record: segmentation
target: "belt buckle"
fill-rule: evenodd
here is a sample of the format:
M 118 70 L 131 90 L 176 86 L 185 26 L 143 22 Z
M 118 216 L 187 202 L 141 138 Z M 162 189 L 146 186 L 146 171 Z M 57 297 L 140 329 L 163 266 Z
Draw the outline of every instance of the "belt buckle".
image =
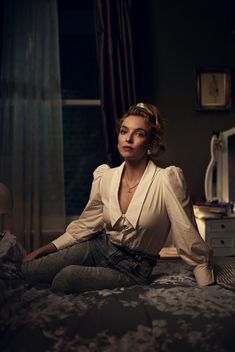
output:
M 135 254 L 134 259 L 135 259 L 139 262 L 142 262 L 142 258 L 143 259 L 141 254 Z

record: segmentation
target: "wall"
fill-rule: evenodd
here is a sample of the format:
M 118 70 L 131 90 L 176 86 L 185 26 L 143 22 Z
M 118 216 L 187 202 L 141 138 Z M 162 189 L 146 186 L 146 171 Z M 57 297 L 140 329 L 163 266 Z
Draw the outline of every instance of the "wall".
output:
M 234 83 L 235 55 L 235 34 L 231 34 L 232 18 L 228 0 L 194 0 L 190 1 L 184 0 L 177 1 L 171 0 L 146 0 L 143 7 L 143 1 L 134 0 L 132 10 L 134 47 L 135 51 L 138 101 L 144 100 L 156 103 L 167 123 L 166 140 L 166 151 L 160 163 L 165 166 L 173 164 L 182 167 L 191 191 L 193 200 L 197 200 L 204 196 L 204 177 L 206 168 L 210 158 L 210 138 L 213 131 L 220 131 L 228 129 L 235 125 L 235 93 L 232 89 L 232 110 L 226 111 L 197 112 L 196 107 L 196 92 L 195 69 L 199 67 L 228 67 L 232 69 L 232 88 Z

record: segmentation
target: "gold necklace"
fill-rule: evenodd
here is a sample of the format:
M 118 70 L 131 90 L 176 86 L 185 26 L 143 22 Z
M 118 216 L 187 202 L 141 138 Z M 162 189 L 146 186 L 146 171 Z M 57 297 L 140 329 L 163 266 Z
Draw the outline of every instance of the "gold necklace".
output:
M 138 185 L 140 181 L 138 183 L 131 187 L 129 185 L 127 182 L 126 177 L 125 180 L 128 190 L 128 193 L 133 193 L 132 189 L 136 188 Z

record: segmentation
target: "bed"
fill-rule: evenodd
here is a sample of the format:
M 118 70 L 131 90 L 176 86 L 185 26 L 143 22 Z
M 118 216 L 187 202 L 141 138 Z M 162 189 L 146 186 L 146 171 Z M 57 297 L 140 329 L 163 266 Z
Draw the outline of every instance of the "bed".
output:
M 30 287 L 24 280 L 13 273 L 10 267 L 1 270 L 0 289 L 0 302 L 1 306 L 0 323 L 0 352 L 24 351 L 45 352 L 68 351 L 91 352 L 172 351 L 234 351 L 235 341 L 235 257 L 213 257 L 213 264 L 218 284 L 201 288 L 197 286 L 191 268 L 178 258 L 160 259 L 154 270 L 151 284 L 147 286 L 134 286 L 127 288 L 120 288 L 88 292 L 82 294 L 58 295 L 52 293 L 48 287 L 43 286 Z

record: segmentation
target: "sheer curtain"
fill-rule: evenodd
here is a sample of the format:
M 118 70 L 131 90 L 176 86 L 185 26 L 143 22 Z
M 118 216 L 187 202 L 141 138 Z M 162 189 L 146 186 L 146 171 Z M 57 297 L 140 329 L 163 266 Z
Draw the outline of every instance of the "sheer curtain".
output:
M 11 220 L 12 230 L 18 237 L 27 250 L 40 246 L 44 240 L 50 240 L 50 235 L 59 233 L 64 230 L 65 218 L 63 163 L 62 111 L 60 87 L 58 30 L 57 4 L 55 0 L 21 0 L 5 0 L 4 7 L 3 41 L 1 77 L 0 156 L 0 181 L 6 184 L 12 192 L 14 205 Z
M 101 103 L 106 141 L 106 150 L 109 162 L 114 166 L 120 162 L 117 150 L 116 122 L 131 104 L 137 103 L 136 101 L 133 50 L 130 18 L 131 0 L 95 0 L 95 17 L 97 37 L 99 62 Z

